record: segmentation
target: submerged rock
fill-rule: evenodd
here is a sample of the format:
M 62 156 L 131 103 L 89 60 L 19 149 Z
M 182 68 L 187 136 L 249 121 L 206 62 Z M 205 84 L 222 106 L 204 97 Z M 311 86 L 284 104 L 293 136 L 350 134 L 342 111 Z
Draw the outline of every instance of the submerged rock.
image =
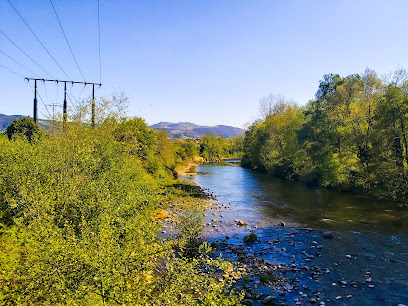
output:
M 244 305 L 251 306 L 253 305 L 253 301 L 249 299 L 245 299 L 241 301 L 241 304 Z
M 327 232 L 323 232 L 323 237 L 326 238 L 330 238 L 328 239 L 332 238 L 335 238 L 334 232 L 330 231 L 325 231 Z
M 274 302 L 276 299 L 276 297 L 274 296 L 267 296 L 266 298 L 262 300 L 262 303 L 266 305 L 270 305 L 275 303 Z

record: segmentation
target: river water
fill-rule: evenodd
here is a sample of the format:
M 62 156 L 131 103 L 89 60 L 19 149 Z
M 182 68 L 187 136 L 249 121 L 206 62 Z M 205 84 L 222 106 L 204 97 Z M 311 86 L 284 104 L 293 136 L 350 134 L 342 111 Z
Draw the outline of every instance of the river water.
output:
M 220 208 L 210 212 L 206 218 L 205 234 L 209 241 L 226 241 L 230 244 L 243 245 L 251 255 L 264 258 L 266 262 L 277 264 L 296 264 L 300 271 L 285 273 L 285 277 L 295 277 L 301 280 L 298 288 L 278 295 L 278 292 L 268 292 L 269 288 L 259 288 L 265 295 L 274 294 L 278 297 L 275 302 L 286 305 L 309 304 L 312 297 L 317 299 L 317 304 L 323 302 L 327 305 L 389 305 L 408 304 L 408 207 L 395 202 L 378 200 L 368 197 L 322 189 L 310 188 L 299 182 L 284 181 L 241 167 L 238 161 L 204 164 L 191 170 L 198 175 L 183 177 L 215 194 Z M 243 236 L 253 231 L 260 238 L 257 243 L 248 246 L 242 242 Z M 335 239 L 326 239 L 321 235 L 326 231 L 334 231 Z M 248 226 L 237 226 L 235 220 L 244 220 Z M 262 298 L 252 300 L 255 305 L 261 305 Z

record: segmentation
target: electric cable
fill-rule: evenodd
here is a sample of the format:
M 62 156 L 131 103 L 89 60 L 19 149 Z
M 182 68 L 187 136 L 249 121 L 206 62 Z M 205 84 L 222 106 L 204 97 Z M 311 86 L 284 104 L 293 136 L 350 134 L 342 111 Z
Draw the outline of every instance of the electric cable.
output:
M 67 94 L 68 97 L 71 103 L 74 107 L 76 111 L 78 111 L 78 107 L 77 107 L 76 103 L 73 102 L 70 96 L 70 94 Z
M 40 65 L 33 59 L 24 51 L 13 41 L 3 32 L 0 29 L 0 33 L 5 37 L 16 47 L 25 55 L 41 69 L 52 78 L 55 79 L 55 77 L 54 77 L 49 73 Z
M 70 45 L 66 35 L 59 18 L 53 3 L 52 0 L 50 0 L 50 2 L 52 6 L 57 19 L 62 31 L 68 46 L 76 64 L 79 71 L 81 75 L 84 82 L 85 82 L 85 79 L 80 68 L 76 58 Z
M 37 93 L 37 94 L 40 99 L 40 100 L 44 106 L 50 117 L 50 118 L 52 117 L 51 114 L 48 109 L 41 96 L 38 91 L 38 89 L 36 93 Z M 34 89 L 30 82 L 27 82 L 30 86 L 33 91 Z
M 82 89 L 78 98 L 78 101 L 80 99 L 84 90 L 86 86 L 85 84 L 83 88 L 84 89 Z
M 46 94 L 47 104 L 49 104 L 49 102 L 48 93 L 45 85 L 45 81 L 42 81 L 42 82 L 44 89 L 44 90 Z
M 99 62 L 100 82 L 98 83 L 102 83 L 101 80 L 101 43 L 100 26 L 100 1 L 98 0 L 98 35 L 99 55 Z
M 24 80 L 25 77 L 18 73 L 0 64 L 0 68 L 1 67 L 19 76 L 23 78 Z
M 6 56 L 20 66 L 34 75 L 38 77 L 39 77 L 38 75 L 29 69 L 27 68 L 17 61 L 10 56 L 6 54 L 6 53 L 1 50 L 0 49 L 0 53 L 1 53 Z
M 45 50 L 48 54 L 53 60 L 65 75 L 68 79 L 72 81 L 71 79 L 60 65 L 56 60 L 51 54 L 41 41 L 28 24 L 22 16 L 17 10 L 11 2 L 12 1 L 8 0 L 9 4 L 12 6 L 15 11 L 26 25 L 35 37 Z

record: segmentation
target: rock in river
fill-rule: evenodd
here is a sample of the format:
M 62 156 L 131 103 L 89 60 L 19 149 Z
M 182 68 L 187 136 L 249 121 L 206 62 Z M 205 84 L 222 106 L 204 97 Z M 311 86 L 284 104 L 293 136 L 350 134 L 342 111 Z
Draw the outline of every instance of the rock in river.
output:
M 245 299 L 241 301 L 241 304 L 249 306 L 252 306 L 253 305 L 253 301 L 249 299 Z
M 325 231 L 327 232 L 323 232 L 323 237 L 326 238 L 335 238 L 334 232 L 330 231 Z
M 248 223 L 246 221 L 240 220 L 234 220 L 238 226 L 246 226 Z
M 274 303 L 274 300 L 277 298 L 274 296 L 268 296 L 264 299 L 263 299 L 262 303 L 266 305 L 270 305 Z

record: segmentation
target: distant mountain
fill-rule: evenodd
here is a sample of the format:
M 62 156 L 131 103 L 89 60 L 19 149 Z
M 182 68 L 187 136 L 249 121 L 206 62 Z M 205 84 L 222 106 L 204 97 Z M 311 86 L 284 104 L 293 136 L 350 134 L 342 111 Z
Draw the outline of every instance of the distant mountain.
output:
M 9 124 L 11 124 L 12 121 L 17 118 L 21 118 L 24 116 L 20 115 L 8 115 L 0 114 L 0 131 L 2 131 L 6 130 Z
M 227 138 L 231 137 L 235 137 L 244 132 L 242 129 L 230 126 L 223 125 L 211 126 L 201 126 L 188 122 L 171 123 L 169 122 L 162 122 L 149 126 L 152 128 L 157 130 L 162 129 L 166 130 L 171 138 L 199 138 L 206 134 L 211 133 L 217 136 L 223 136 Z
M 149 127 L 157 130 L 163 129 L 167 131 L 169 136 L 174 139 L 177 138 L 187 139 L 188 138 L 199 138 L 206 134 L 211 133 L 217 136 L 223 136 L 227 138 L 231 137 L 235 137 L 244 132 L 242 129 L 230 126 L 223 125 L 211 126 L 201 126 L 193 123 L 187 122 L 172 123 L 168 122 L 160 122 Z M 14 119 L 24 117 L 21 115 L 8 115 L 0 114 L 0 131 L 5 131 L 7 127 Z M 39 120 L 39 125 L 46 129 L 50 129 L 50 121 L 44 120 Z
M 25 117 L 21 115 L 9 115 L 1 114 L 0 112 L 0 132 L 3 131 L 4 132 L 14 119 Z M 48 120 L 44 120 L 40 119 L 39 121 L 38 119 L 38 124 L 43 128 L 47 129 L 50 127 L 50 123 Z

